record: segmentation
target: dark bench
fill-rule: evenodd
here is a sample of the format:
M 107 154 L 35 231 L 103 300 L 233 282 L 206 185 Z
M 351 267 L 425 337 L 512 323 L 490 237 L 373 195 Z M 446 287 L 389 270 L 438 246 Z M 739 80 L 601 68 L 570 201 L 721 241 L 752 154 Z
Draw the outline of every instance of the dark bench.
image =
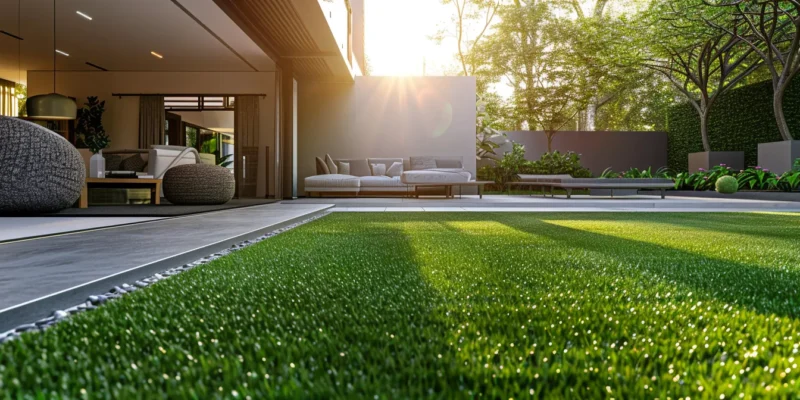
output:
M 545 188 L 550 188 L 551 196 L 553 195 L 552 189 L 557 188 L 564 189 L 567 193 L 567 199 L 571 198 L 572 191 L 576 189 L 607 189 L 611 191 L 611 198 L 615 189 L 649 189 L 660 190 L 661 198 L 665 198 L 666 189 L 674 188 L 674 184 L 673 180 L 664 178 L 577 178 L 567 177 L 563 175 L 558 176 L 538 175 L 519 175 L 521 181 L 508 183 L 509 188 L 514 185 L 519 186 L 539 186 Z

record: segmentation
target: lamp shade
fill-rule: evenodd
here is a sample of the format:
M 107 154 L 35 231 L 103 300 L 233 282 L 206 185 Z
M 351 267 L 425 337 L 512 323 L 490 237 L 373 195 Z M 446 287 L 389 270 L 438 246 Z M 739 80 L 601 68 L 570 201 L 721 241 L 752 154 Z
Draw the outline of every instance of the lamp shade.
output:
M 29 118 L 36 119 L 61 120 L 72 120 L 76 119 L 77 113 L 77 107 L 75 101 L 62 95 L 55 93 L 44 95 L 39 95 L 28 98 L 26 102 L 27 113 Z

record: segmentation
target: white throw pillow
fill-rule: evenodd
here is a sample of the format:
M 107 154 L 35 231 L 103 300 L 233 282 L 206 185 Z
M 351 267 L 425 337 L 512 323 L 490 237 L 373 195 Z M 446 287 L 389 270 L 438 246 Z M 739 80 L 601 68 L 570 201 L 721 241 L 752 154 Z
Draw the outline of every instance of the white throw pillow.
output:
M 371 164 L 372 176 L 385 176 L 386 174 L 386 165 L 384 164 Z
M 399 177 L 402 175 L 403 171 L 403 167 L 404 167 L 402 162 L 394 162 L 386 171 L 386 175 L 390 177 Z
M 433 169 L 437 168 L 436 160 L 431 156 L 423 156 L 421 157 L 410 157 L 410 162 L 411 170 L 420 170 Z
M 325 161 L 331 174 L 339 174 L 338 169 L 336 164 L 333 160 L 329 154 L 326 154 Z
M 344 175 L 350 175 L 350 163 L 340 162 L 339 161 L 338 169 L 338 173 Z

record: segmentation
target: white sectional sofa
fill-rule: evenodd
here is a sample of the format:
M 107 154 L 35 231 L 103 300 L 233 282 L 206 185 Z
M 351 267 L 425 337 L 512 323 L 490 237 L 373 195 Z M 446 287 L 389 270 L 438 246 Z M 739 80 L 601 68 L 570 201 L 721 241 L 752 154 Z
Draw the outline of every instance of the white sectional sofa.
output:
M 416 184 L 423 185 L 469 182 L 472 178 L 471 173 L 463 169 L 463 163 L 461 157 L 410 157 L 410 159 L 396 158 L 337 159 L 332 161 L 340 171 L 342 163 L 349 164 L 349 174 L 336 173 L 311 176 L 305 178 L 305 192 L 310 196 L 320 196 L 324 194 L 351 195 L 418 195 Z M 393 176 L 383 175 L 374 175 L 372 165 L 383 165 L 387 171 L 396 162 L 403 163 L 403 171 Z

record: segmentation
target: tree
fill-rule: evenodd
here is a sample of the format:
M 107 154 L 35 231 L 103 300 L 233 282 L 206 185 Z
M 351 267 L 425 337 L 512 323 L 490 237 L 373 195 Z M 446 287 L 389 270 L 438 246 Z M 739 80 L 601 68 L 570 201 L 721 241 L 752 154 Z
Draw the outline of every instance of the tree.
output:
M 502 0 L 441 0 L 443 5 L 453 5 L 452 30 L 442 29 L 432 38 L 441 44 L 446 36 L 452 36 L 456 42 L 456 54 L 459 64 L 461 76 L 474 76 L 481 65 L 473 52 L 473 48 L 487 36 L 490 28 L 494 21 Z M 478 93 L 485 93 L 486 87 L 479 82 Z
M 643 1 L 637 0 L 594 0 L 590 1 L 568 0 L 559 0 L 554 3 L 568 15 L 561 19 L 560 28 L 563 32 L 562 37 L 576 53 L 576 64 L 572 67 L 581 69 L 588 79 L 582 80 L 582 89 L 591 94 L 585 108 L 578 115 L 578 130 L 597 130 L 597 115 L 604 106 L 623 100 L 627 91 L 635 90 L 643 83 L 635 78 L 649 77 L 638 73 L 640 68 L 635 56 L 642 45 L 641 32 L 631 28 L 633 24 L 626 13 L 612 12 L 611 5 L 615 3 L 626 9 L 633 9 Z
M 711 17 L 697 18 L 693 16 L 708 11 L 697 7 L 675 8 L 675 4 L 670 2 L 669 6 L 672 11 L 666 13 L 663 2 L 654 9 L 659 21 L 654 29 L 657 33 L 651 48 L 651 57 L 645 59 L 643 65 L 663 74 L 697 111 L 700 118 L 702 142 L 704 151 L 711 151 L 707 123 L 710 112 L 717 99 L 761 66 L 761 61 L 753 58 L 753 49 L 747 46 L 739 36 L 726 34 L 710 34 L 701 22 Z
M 773 108 L 778 128 L 783 140 L 792 140 L 792 136 L 784 114 L 783 103 L 786 89 L 794 78 L 800 73 L 800 36 L 797 31 L 800 26 L 800 0 L 702 0 L 707 5 L 726 8 L 734 10 L 731 25 L 721 24 L 713 20 L 706 21 L 712 26 L 748 45 L 761 59 L 770 73 L 773 87 Z
M 561 38 L 558 21 L 549 2 L 545 0 L 515 0 L 511 3 L 501 5 L 498 9 L 499 22 L 495 25 L 493 34 L 474 51 L 482 55 L 487 66 L 487 75 L 496 81 L 504 79 L 512 86 L 511 109 L 518 125 L 526 124 L 533 130 L 538 128 L 545 132 L 548 142 L 548 151 L 552 151 L 552 142 L 557 132 L 574 123 L 576 114 L 586 104 L 586 93 L 575 82 L 586 77 L 579 69 L 573 67 L 575 54 Z

